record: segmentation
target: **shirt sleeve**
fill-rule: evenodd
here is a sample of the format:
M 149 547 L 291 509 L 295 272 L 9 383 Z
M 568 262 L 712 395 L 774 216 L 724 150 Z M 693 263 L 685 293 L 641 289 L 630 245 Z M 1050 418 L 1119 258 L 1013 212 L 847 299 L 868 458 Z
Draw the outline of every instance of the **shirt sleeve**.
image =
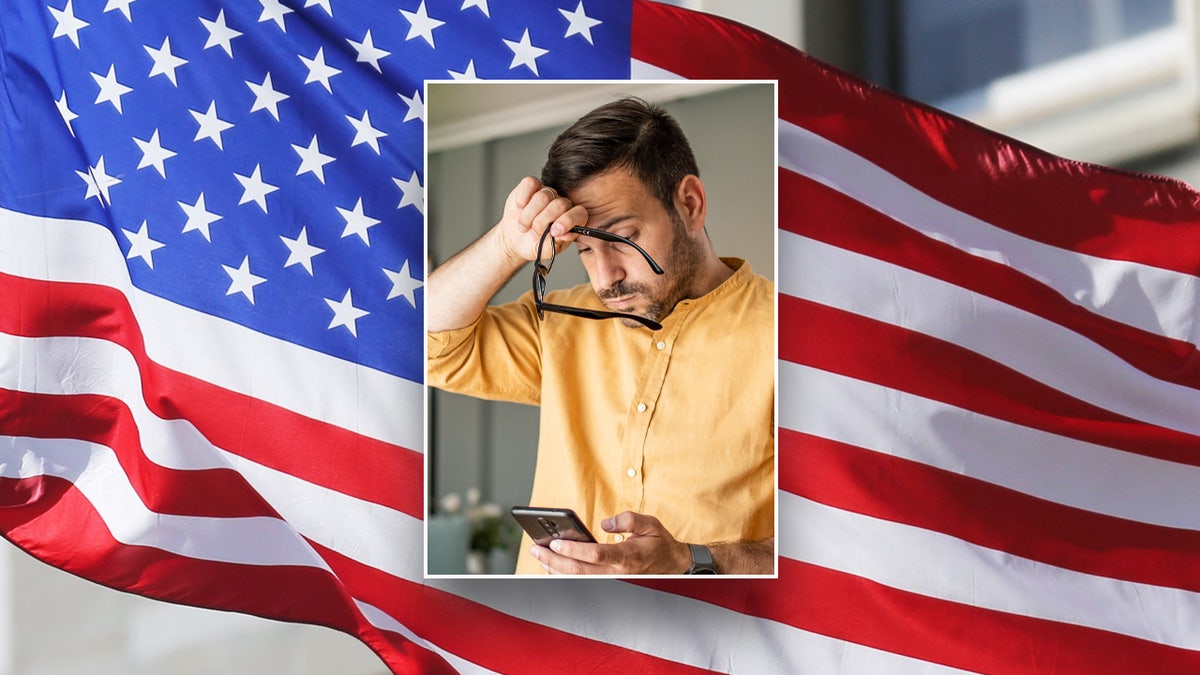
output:
M 540 333 L 531 293 L 526 292 L 518 301 L 498 306 L 488 306 L 476 322 L 464 328 L 427 333 L 427 383 L 431 386 L 456 393 L 494 400 L 500 400 L 536 405 L 540 404 L 541 374 Z

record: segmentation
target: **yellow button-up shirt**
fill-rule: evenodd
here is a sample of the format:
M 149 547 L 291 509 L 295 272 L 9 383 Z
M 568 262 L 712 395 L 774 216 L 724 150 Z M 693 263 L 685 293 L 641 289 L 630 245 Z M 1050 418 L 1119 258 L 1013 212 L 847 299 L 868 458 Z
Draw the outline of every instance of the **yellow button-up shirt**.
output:
M 530 292 L 511 304 L 488 307 L 478 321 L 466 328 L 428 334 L 428 384 L 464 395 L 541 405 L 538 451 L 531 505 L 573 508 L 600 541 L 620 541 L 600 528 L 601 520 L 627 510 L 656 516 L 678 540 L 695 543 L 763 539 L 774 534 L 775 480 L 774 448 L 775 305 L 774 284 L 753 272 L 744 260 L 722 259 L 736 273 L 703 297 L 680 302 L 658 331 L 627 327 L 614 320 L 595 321 L 549 312 L 539 321 Z M 589 284 L 548 294 L 547 302 L 604 309 Z M 522 553 L 517 574 L 542 572 L 535 559 Z M 532 544 L 526 535 L 521 552 Z

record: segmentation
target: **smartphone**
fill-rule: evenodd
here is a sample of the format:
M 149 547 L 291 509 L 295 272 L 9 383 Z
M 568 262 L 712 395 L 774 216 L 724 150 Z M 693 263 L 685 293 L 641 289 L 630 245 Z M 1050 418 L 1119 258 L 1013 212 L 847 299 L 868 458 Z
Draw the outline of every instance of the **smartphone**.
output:
M 512 515 L 538 546 L 548 546 L 553 539 L 564 539 L 583 542 L 596 543 L 595 539 L 573 510 L 562 508 L 547 508 L 524 506 L 518 506 L 511 509 Z

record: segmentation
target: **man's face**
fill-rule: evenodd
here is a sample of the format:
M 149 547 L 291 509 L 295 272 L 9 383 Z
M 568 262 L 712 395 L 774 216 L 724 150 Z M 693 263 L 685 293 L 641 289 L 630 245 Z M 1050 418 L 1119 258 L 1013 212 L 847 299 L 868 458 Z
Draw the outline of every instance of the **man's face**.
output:
M 576 239 L 576 247 L 594 290 L 604 305 L 612 311 L 635 314 L 661 322 L 679 301 L 687 297 L 701 260 L 700 244 L 690 235 L 676 209 L 668 212 L 641 182 L 625 170 L 615 169 L 594 176 L 569 193 L 568 198 L 588 211 L 587 227 L 604 230 L 629 238 L 643 248 L 666 272 L 662 275 L 655 274 L 642 256 L 627 245 L 581 236 Z M 642 325 L 630 320 L 621 320 L 626 326 L 635 327 Z

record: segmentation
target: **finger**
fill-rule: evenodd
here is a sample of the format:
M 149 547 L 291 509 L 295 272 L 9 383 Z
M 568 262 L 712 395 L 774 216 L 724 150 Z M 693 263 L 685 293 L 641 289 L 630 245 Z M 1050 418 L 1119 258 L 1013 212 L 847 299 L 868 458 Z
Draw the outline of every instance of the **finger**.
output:
M 655 535 L 662 535 L 666 529 L 656 517 L 629 511 L 625 511 L 611 518 L 603 520 L 601 525 L 604 530 L 610 532 L 627 532 L 636 536 Z
M 591 564 L 554 551 L 550 548 L 539 546 L 532 546 L 530 551 L 546 571 L 552 574 L 590 574 L 603 573 L 603 570 Z
M 542 183 L 537 179 L 531 176 L 527 176 L 522 178 L 509 194 L 506 204 L 516 210 L 521 210 L 527 205 L 531 197 L 539 190 L 543 187 Z

